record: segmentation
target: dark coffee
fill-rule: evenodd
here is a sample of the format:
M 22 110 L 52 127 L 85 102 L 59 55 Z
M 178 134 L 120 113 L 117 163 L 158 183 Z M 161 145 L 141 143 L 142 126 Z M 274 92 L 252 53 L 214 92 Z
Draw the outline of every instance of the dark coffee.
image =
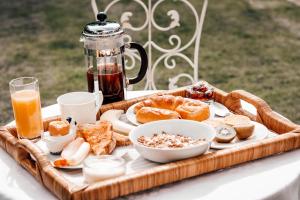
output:
M 97 76 L 94 76 L 97 77 L 98 75 L 98 80 L 99 90 L 102 91 L 104 97 L 103 104 L 111 103 L 114 102 L 124 100 L 124 76 L 122 72 L 119 68 L 117 64 L 107 64 L 104 66 L 102 65 L 98 67 L 99 71 Z M 94 77 L 93 71 L 89 69 L 87 72 L 88 91 L 90 92 L 94 92 Z

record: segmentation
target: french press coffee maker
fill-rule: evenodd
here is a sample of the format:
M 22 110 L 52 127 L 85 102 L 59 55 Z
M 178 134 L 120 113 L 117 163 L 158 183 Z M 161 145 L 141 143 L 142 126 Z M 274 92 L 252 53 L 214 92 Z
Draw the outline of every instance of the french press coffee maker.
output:
M 89 92 L 95 92 L 98 86 L 100 91 L 102 91 L 104 99 L 103 104 L 124 100 L 126 86 L 129 84 L 135 84 L 142 80 L 146 73 L 148 65 L 148 58 L 145 50 L 141 45 L 132 42 L 128 43 L 124 43 L 124 32 L 119 23 L 107 20 L 107 16 L 104 12 L 100 12 L 97 16 L 98 21 L 93 22 L 86 25 L 82 33 L 81 40 L 84 44 L 84 50 L 87 69 L 86 73 L 87 77 L 88 89 Z M 141 59 L 141 66 L 139 71 L 137 77 L 128 79 L 126 78 L 124 56 L 124 52 L 126 48 L 135 49 L 139 52 Z

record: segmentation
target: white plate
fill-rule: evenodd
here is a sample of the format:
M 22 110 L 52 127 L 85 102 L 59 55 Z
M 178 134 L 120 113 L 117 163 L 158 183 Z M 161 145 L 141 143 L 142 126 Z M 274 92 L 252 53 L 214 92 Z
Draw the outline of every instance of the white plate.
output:
M 139 122 L 136 119 L 136 114 L 134 112 L 134 107 L 139 103 L 135 103 L 137 104 L 134 104 L 128 108 L 126 112 L 126 116 L 128 120 L 128 121 L 137 126 L 143 124 Z M 209 119 L 210 119 L 214 118 L 215 114 L 213 105 L 210 105 L 210 115 Z
M 188 158 L 200 155 L 204 153 L 208 150 L 210 145 L 216 134 L 215 129 L 211 126 L 202 122 L 192 121 L 193 120 L 174 119 L 169 120 L 163 120 L 151 122 L 141 125 L 134 129 L 130 132 L 129 137 L 135 148 L 140 154 L 142 156 L 147 159 L 155 162 L 164 163 Z M 178 134 L 191 137 L 194 139 L 205 139 L 206 142 L 187 147 L 174 149 L 170 148 L 163 149 L 157 148 L 148 147 L 141 144 L 137 141 L 140 136 L 146 136 L 150 137 L 156 133 L 160 133 L 163 131 L 170 134 Z
M 266 138 L 270 133 L 270 131 L 263 125 L 257 122 L 252 121 L 252 122 L 255 126 L 254 131 L 252 136 L 245 140 L 239 140 L 237 137 L 229 143 L 221 143 L 214 141 L 212 142 L 211 147 L 211 148 L 218 149 L 223 149 L 230 148 L 247 144 Z
M 133 124 L 139 126 L 137 125 L 141 125 L 141 123 L 139 123 L 136 119 L 136 114 L 134 112 L 134 108 L 137 104 L 138 103 L 134 104 L 127 109 L 126 113 L 126 117 L 130 123 L 131 122 Z
M 46 155 L 53 167 L 55 167 L 53 163 L 54 163 L 55 160 L 60 158 L 60 155 L 55 155 L 51 154 L 45 142 L 46 141 L 40 140 L 39 141 L 35 143 L 42 152 Z M 81 164 L 79 165 L 73 166 L 57 167 L 55 168 L 68 169 L 82 169 L 83 165 Z M 33 157 L 32 158 L 35 160 Z

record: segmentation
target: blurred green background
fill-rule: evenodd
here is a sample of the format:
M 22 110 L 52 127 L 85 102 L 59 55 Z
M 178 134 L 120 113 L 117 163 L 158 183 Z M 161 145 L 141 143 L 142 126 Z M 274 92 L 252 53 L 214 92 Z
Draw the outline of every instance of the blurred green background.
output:
M 209 0 L 209 4 L 203 30 L 199 60 L 200 64 L 199 77 L 224 90 L 244 89 L 259 96 L 267 101 L 273 109 L 283 114 L 294 121 L 300 124 L 300 2 L 296 0 L 239 0 Z M 36 76 L 39 80 L 43 106 L 55 103 L 58 95 L 75 90 L 86 90 L 84 59 L 82 45 L 78 40 L 85 24 L 94 20 L 90 0 L 71 0 L 67 1 L 51 0 L 44 1 L 36 0 L 11 0 L 9 1 L 0 1 L 0 76 L 0 124 L 4 124 L 13 118 L 9 94 L 8 83 L 11 79 L 22 76 Z M 170 18 L 166 16 L 166 12 L 177 7 L 181 17 L 181 26 L 175 29 L 182 39 L 183 43 L 189 40 L 194 30 L 194 24 L 191 13 L 183 10 L 184 6 L 180 1 L 166 0 L 155 13 L 156 22 L 163 27 L 170 23 Z M 135 11 L 131 22 L 137 26 L 141 25 L 145 18 L 142 10 L 135 2 L 128 0 L 122 2 L 109 13 L 109 18 L 119 20 L 119 11 Z M 166 74 L 171 75 L 190 70 L 182 60 L 176 60 L 178 65 L 173 72 L 167 71 L 162 63 L 156 74 L 158 89 L 166 89 L 168 81 Z M 161 33 L 154 30 L 153 35 L 153 40 L 165 47 L 169 47 L 168 38 L 173 32 Z M 147 37 L 145 33 L 137 34 L 130 32 L 134 41 L 141 42 Z M 200 13 L 202 1 L 196 0 L 189 0 Z M 185 55 L 192 56 L 192 50 L 187 50 Z M 160 56 L 160 52 L 154 52 L 154 57 Z M 105 6 L 109 1 L 101 1 Z M 104 7 L 98 2 L 99 8 Z M 137 89 L 143 87 L 138 84 Z

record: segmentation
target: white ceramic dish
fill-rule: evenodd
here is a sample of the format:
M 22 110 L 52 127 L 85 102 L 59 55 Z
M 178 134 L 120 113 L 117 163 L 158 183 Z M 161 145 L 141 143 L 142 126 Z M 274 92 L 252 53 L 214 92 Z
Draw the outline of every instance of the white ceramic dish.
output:
M 46 144 L 50 152 L 57 153 L 61 152 L 66 145 L 75 139 L 76 135 L 76 131 L 71 129 L 68 134 L 67 134 L 63 136 L 51 136 L 48 131 L 43 133 L 42 139 Z
M 261 140 L 267 137 L 270 133 L 270 131 L 263 125 L 257 122 L 251 121 L 255 126 L 254 131 L 252 136 L 245 140 L 240 140 L 237 138 L 236 138 L 229 143 L 221 143 L 214 141 L 211 144 L 211 148 L 218 149 L 223 149 L 230 148 L 243 145 L 254 142 L 258 140 Z
M 134 129 L 130 132 L 129 137 L 135 148 L 140 154 L 142 156 L 147 159 L 155 162 L 164 163 L 188 158 L 200 155 L 204 153 L 209 149 L 211 141 L 212 141 L 216 134 L 216 132 L 213 127 L 207 124 L 190 120 L 174 119 L 172 120 L 163 120 L 159 121 L 151 122 L 141 125 Z M 137 142 L 138 137 L 143 136 L 151 136 L 155 133 L 160 133 L 164 131 L 170 134 L 178 134 L 191 137 L 194 139 L 205 139 L 207 142 L 188 147 L 175 149 L 163 149 L 147 147 Z
M 126 112 L 126 116 L 128 120 L 128 121 L 137 126 L 143 124 L 139 122 L 136 119 L 136 114 L 134 112 L 134 107 L 135 107 L 137 103 L 135 104 L 134 104 L 128 108 Z M 210 119 L 214 118 L 215 114 L 213 105 L 210 105 L 210 115 L 209 119 Z

